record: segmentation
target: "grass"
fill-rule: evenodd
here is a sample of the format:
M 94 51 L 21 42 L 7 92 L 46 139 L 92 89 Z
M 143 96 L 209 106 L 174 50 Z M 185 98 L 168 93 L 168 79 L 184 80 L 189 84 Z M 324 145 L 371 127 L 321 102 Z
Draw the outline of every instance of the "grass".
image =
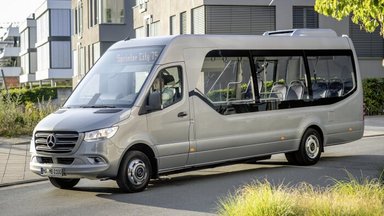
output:
M 39 102 L 36 104 L 28 102 L 24 105 L 20 104 L 18 100 L 4 99 L 6 100 L 0 100 L 0 136 L 4 136 L 11 137 L 21 135 L 31 135 L 34 128 L 40 120 L 57 109 L 59 107 L 54 104 L 49 100 L 44 102 Z
M 384 189 L 383 182 L 378 179 L 360 181 L 352 177 L 350 181 L 335 181 L 335 185 L 325 188 L 317 188 L 308 184 L 303 183 L 296 187 L 290 187 L 282 185 L 274 186 L 267 182 L 257 182 L 251 185 L 246 186 L 239 190 L 235 195 L 231 195 L 219 203 L 219 207 L 218 214 L 231 216 L 235 215 L 244 216 L 261 216 L 266 215 L 271 216 L 275 215 L 284 216 L 301 216 L 328 216 L 326 215 L 349 216 L 379 216 L 384 215 Z

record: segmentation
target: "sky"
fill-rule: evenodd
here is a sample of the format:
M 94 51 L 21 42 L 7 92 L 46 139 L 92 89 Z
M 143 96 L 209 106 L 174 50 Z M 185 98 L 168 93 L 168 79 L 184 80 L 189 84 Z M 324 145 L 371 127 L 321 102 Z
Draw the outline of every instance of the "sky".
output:
M 45 1 L 43 0 L 0 0 L 0 26 L 4 27 L 8 26 L 5 24 L 12 22 L 24 22 L 29 15 L 35 12 L 35 10 Z

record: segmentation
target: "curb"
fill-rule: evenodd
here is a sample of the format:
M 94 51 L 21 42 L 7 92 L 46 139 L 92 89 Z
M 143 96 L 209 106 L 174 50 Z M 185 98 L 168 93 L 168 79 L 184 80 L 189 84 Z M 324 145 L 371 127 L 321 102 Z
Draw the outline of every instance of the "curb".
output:
M 364 138 L 377 137 L 384 136 L 384 134 L 375 134 L 373 135 L 368 135 L 361 137 Z
M 40 182 L 44 181 L 48 181 L 48 179 L 47 178 L 43 178 L 41 179 L 36 179 L 26 180 L 13 182 L 0 184 L 0 188 L 3 188 L 13 186 L 25 184 L 32 183 Z
M 27 142 L 26 140 L 25 142 L 13 143 L 0 143 L 0 146 L 5 145 L 9 145 L 7 146 L 14 145 L 25 145 L 30 144 L 30 141 Z

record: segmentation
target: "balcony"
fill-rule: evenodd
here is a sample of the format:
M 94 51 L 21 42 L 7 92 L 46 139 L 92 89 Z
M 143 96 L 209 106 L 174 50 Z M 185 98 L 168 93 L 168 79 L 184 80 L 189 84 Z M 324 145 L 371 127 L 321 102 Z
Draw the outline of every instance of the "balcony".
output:
M 21 72 L 21 67 L 0 67 L 0 69 L 3 69 L 5 77 L 16 77 L 20 76 Z M 1 77 L 1 72 L 0 75 Z
M 3 39 L 4 41 L 9 40 L 13 41 L 14 36 L 15 37 L 19 37 L 20 36 L 19 32 L 19 28 L 17 27 L 8 27 L 4 35 L 3 34 Z
M 1 50 L 0 53 L 0 59 L 2 59 L 10 57 L 19 57 L 20 49 L 20 47 L 4 47 L 4 48 L 1 53 Z

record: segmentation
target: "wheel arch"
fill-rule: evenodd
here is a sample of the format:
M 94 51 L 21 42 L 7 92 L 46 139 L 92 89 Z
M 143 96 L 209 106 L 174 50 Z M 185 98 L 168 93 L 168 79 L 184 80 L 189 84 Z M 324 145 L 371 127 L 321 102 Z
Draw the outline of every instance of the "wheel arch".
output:
M 324 152 L 325 140 L 324 132 L 323 131 L 321 127 L 316 124 L 312 124 L 308 126 L 303 131 L 301 135 L 301 139 L 302 138 L 304 134 L 308 129 L 312 129 L 316 130 L 319 134 L 321 139 L 321 152 Z
M 126 156 L 129 151 L 139 151 L 143 153 L 147 156 L 150 161 L 152 168 L 152 178 L 157 178 L 158 176 L 158 163 L 155 152 L 149 145 L 142 143 L 137 143 L 132 145 L 124 151 L 124 155 L 123 153 L 119 163 L 119 167 L 120 167 L 124 157 Z

